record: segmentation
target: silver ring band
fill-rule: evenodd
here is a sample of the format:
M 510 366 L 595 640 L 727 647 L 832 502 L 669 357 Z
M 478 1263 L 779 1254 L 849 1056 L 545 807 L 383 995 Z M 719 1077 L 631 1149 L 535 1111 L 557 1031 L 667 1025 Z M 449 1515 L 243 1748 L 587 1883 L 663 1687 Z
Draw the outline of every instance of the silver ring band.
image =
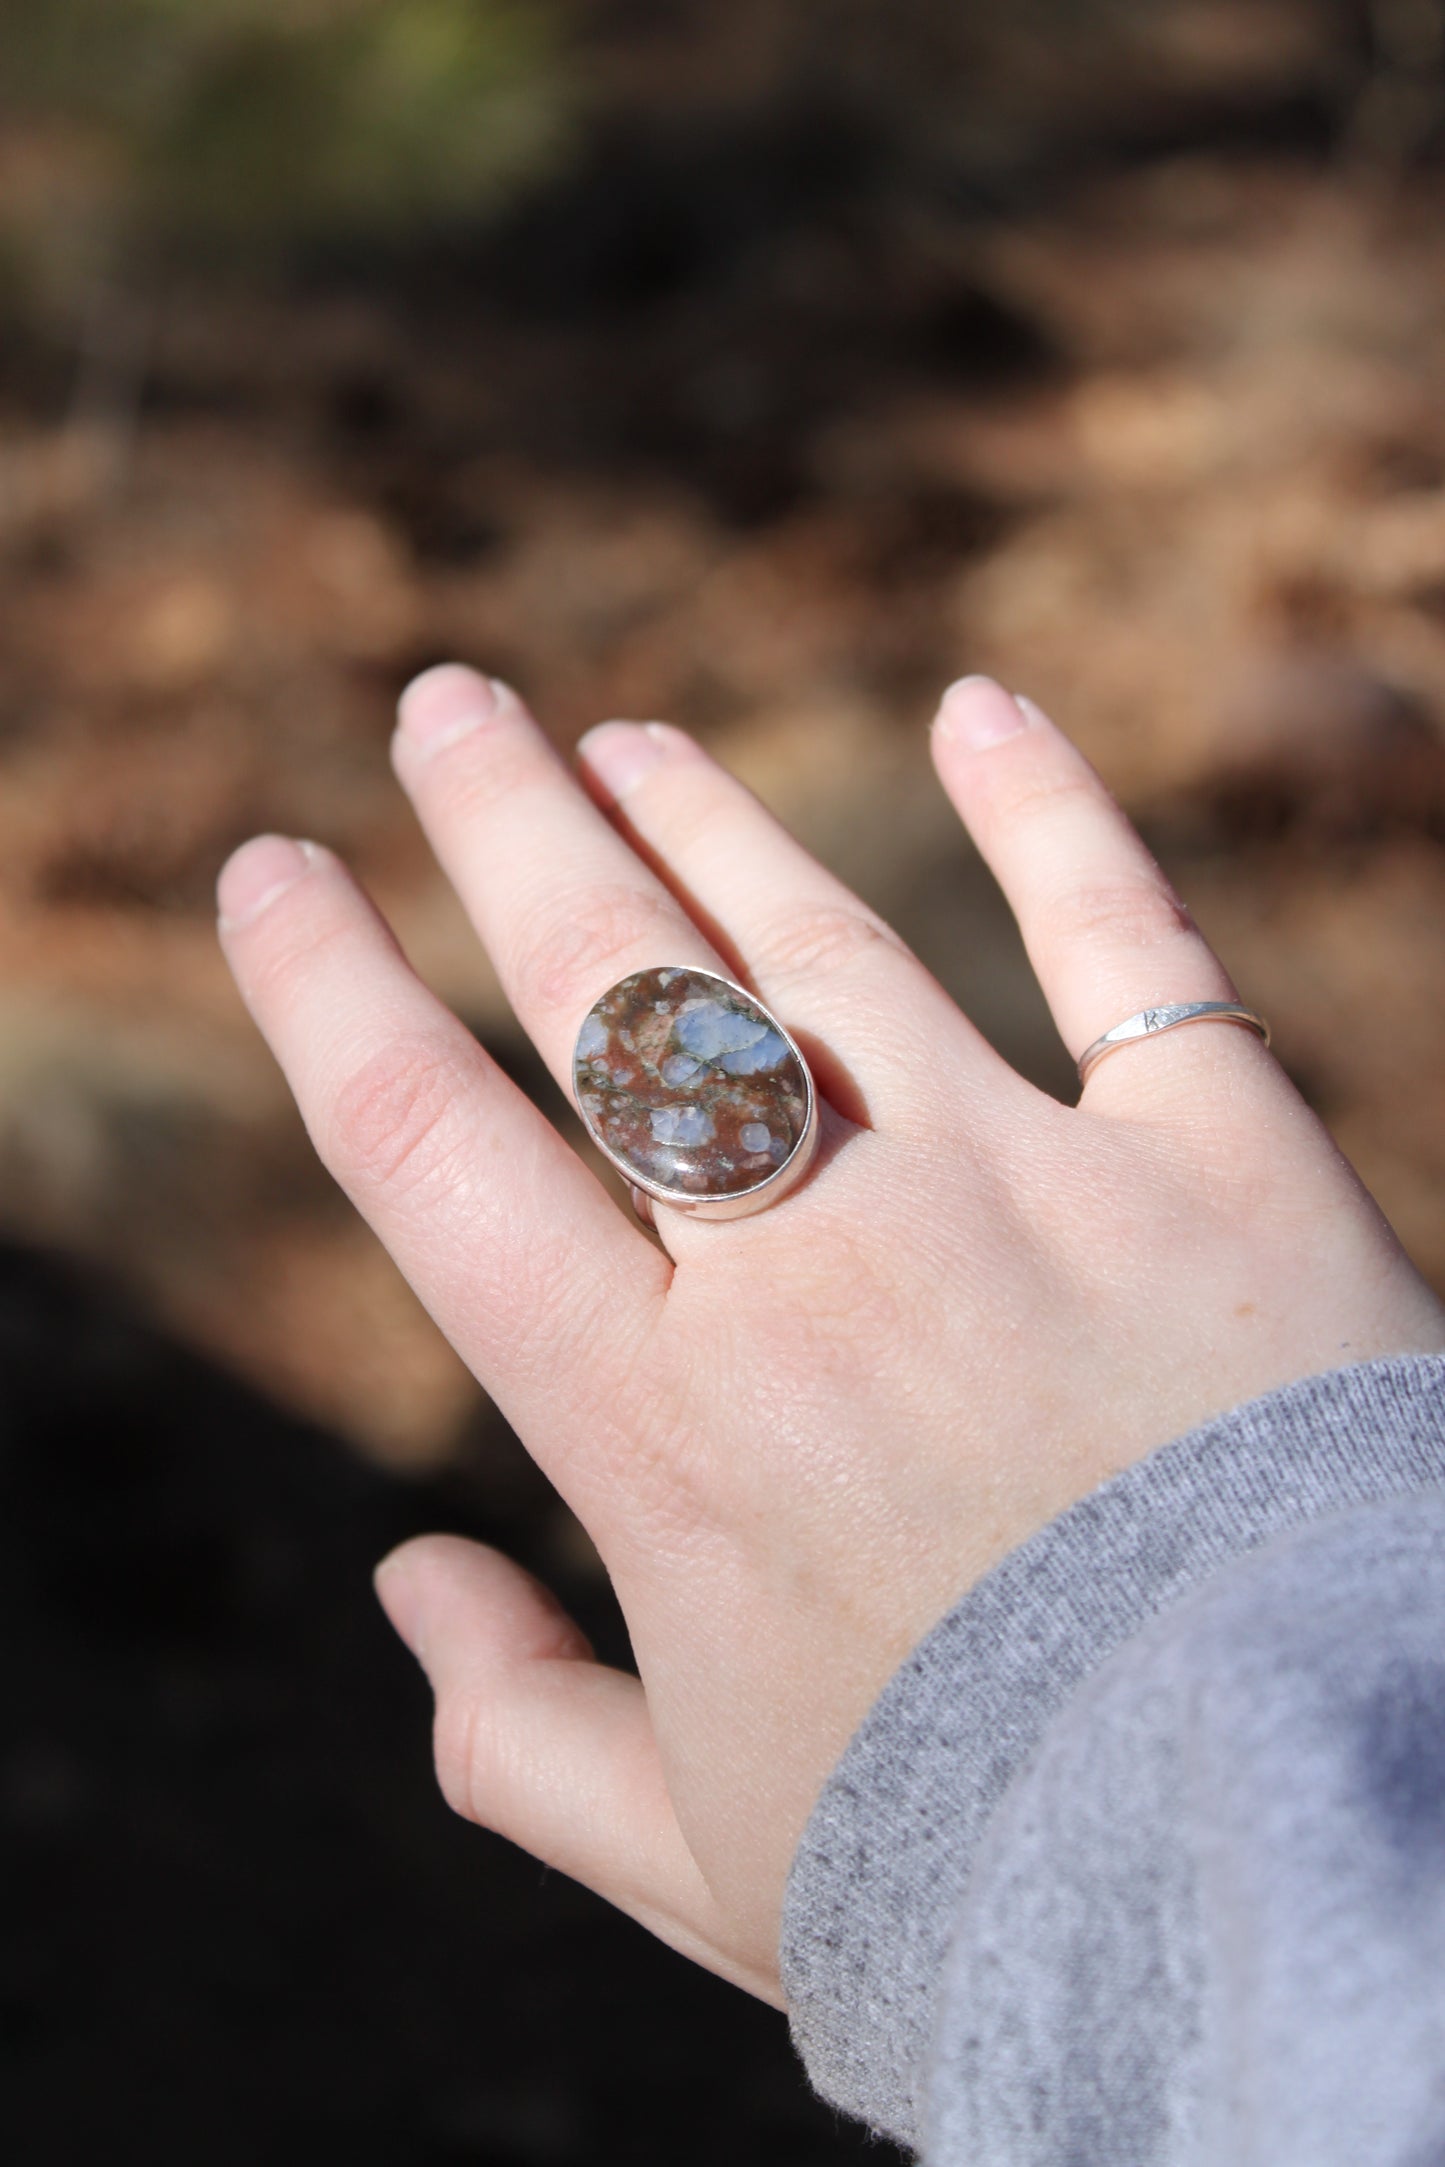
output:
M 1255 1032 L 1268 1046 L 1271 1035 L 1269 1025 L 1262 1016 L 1237 1003 L 1213 1002 L 1163 1004 L 1134 1013 L 1094 1041 L 1076 1062 L 1081 1085 L 1099 1061 L 1122 1046 L 1186 1025 L 1201 1022 L 1221 1022 L 1243 1026 Z

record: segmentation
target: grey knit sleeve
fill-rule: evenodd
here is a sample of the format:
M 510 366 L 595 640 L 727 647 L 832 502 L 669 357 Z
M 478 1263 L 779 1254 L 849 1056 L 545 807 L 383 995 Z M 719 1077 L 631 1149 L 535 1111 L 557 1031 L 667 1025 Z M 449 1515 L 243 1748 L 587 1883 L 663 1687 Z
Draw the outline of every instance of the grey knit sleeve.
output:
M 782 1965 L 796 2042 L 822 2095 L 944 2167 L 1184 2167 L 1376 2160 L 1418 2167 L 1445 2159 L 1445 2095 L 1421 2097 L 1418 2070 L 1441 2082 L 1445 1993 L 1420 1975 L 1445 1976 L 1445 1494 L 1445 1358 L 1400 1357 L 1306 1379 L 1209 1422 L 1107 1483 L 1010 1555 L 941 1622 L 893 1677 L 827 1783 L 795 1857 L 784 1914 Z M 1362 2055 L 1390 2078 L 1390 2142 L 1322 2150 L 1322 2137 L 1357 2132 L 1320 2078 L 1343 2059 L 1356 2074 L 1356 2113 L 1380 2119 L 1383 2095 L 1358 2081 Z M 1400 1902 L 1427 1862 L 1435 1904 Z M 1408 2009 L 1383 1996 L 1395 1981 Z

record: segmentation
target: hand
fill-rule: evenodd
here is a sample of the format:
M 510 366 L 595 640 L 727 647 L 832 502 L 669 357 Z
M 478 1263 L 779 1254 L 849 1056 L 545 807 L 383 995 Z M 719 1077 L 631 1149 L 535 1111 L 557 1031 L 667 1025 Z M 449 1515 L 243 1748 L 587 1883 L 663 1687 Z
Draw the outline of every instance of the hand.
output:
M 584 740 L 580 789 L 511 691 L 449 667 L 411 686 L 394 746 L 395 767 L 525 1026 L 564 1087 L 580 1019 L 609 984 L 646 965 L 689 962 L 749 981 L 806 1046 L 825 1102 L 820 1158 L 803 1186 L 757 1217 L 718 1225 L 660 1210 L 656 1247 L 416 976 L 342 865 L 325 849 L 261 837 L 234 855 L 221 876 L 222 941 L 242 992 L 288 1077 L 320 1154 L 598 1544 L 626 1614 L 641 1680 L 602 1667 L 544 1590 L 499 1554 L 444 1535 L 407 1543 L 378 1570 L 380 1597 L 435 1687 L 437 1769 L 451 1804 L 597 1889 L 686 1953 L 773 2001 L 782 1886 L 809 1808 L 852 1731 L 899 1660 L 992 1562 L 1106 1477 L 1213 1413 L 1298 1376 L 1394 1351 L 1445 1349 L 1445 1317 L 1354 1176 L 1257 1037 L 1235 1026 L 1198 1025 L 1116 1053 L 1097 1067 L 1077 1109 L 1060 1106 L 1010 1070 L 900 941 L 679 730 L 610 722 Z M 1041 713 L 973 679 L 946 694 L 933 735 L 941 780 L 1012 904 L 1059 1028 L 1072 1053 L 1149 1003 L 1235 997 L 1227 976 L 1091 769 Z

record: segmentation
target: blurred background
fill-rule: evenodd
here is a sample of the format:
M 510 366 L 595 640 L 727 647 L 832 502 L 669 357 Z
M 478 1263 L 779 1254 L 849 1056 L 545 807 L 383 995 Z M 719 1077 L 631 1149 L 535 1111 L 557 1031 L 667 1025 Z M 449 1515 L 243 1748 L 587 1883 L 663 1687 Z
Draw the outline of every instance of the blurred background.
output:
M 422 1683 L 373 1608 L 369 1566 L 404 1533 L 445 1524 L 503 1543 L 557 1585 L 610 1655 L 626 1646 L 592 1551 L 321 1171 L 217 955 L 211 887 L 229 847 L 264 825 L 324 838 L 369 884 L 419 968 L 548 1110 L 565 1121 L 388 774 L 394 697 L 417 667 L 456 656 L 516 681 L 563 746 L 603 716 L 668 716 L 695 730 L 903 931 L 1014 1062 L 1063 1096 L 1072 1080 L 1001 906 L 928 775 L 923 727 L 944 682 L 988 669 L 1053 708 L 1123 797 L 1427 1275 L 1445 1284 L 1445 0 L 729 0 L 0 0 L 0 1665 L 0 1832 L 11 1894 L 0 1952 L 7 2155 L 43 2167 L 124 2155 L 153 2162 L 824 2163 L 865 2149 L 809 2097 L 778 2018 L 689 1969 L 581 1892 L 449 1817 L 432 1787 Z

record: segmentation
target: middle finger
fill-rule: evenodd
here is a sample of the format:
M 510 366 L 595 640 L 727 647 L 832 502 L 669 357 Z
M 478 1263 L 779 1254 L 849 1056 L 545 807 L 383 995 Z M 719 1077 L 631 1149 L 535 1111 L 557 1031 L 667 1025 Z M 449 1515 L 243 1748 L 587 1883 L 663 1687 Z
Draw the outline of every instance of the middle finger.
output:
M 926 1080 L 946 1078 L 945 1089 L 997 1091 L 1005 1064 L 893 929 L 800 844 L 749 789 L 712 759 L 694 739 L 668 724 L 610 721 L 587 733 L 578 749 L 586 784 L 624 836 L 669 886 L 744 958 L 739 970 L 774 1006 L 826 1039 L 830 1053 L 869 1085 L 868 1097 L 884 1117 L 905 1118 L 931 1099 Z

